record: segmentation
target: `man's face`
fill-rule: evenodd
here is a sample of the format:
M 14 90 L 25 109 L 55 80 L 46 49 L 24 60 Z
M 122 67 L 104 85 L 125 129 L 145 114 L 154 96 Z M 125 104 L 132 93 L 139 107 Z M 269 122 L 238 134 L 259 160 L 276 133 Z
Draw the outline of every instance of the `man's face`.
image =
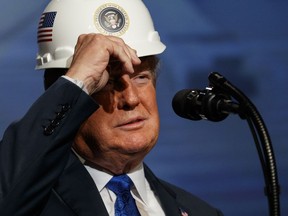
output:
M 135 67 L 135 74 L 130 74 L 123 72 L 121 66 L 111 66 L 110 71 L 110 78 L 108 83 L 103 89 L 92 96 L 100 106 L 84 123 L 80 129 L 75 141 L 76 145 L 76 149 L 84 158 L 101 166 L 105 163 L 111 163 L 108 158 L 115 159 L 119 154 L 119 160 L 123 155 L 126 160 L 137 158 L 141 161 L 144 157 L 153 147 L 157 141 L 159 129 L 159 119 L 156 99 L 155 78 L 149 68 L 149 61 L 142 60 L 141 66 Z

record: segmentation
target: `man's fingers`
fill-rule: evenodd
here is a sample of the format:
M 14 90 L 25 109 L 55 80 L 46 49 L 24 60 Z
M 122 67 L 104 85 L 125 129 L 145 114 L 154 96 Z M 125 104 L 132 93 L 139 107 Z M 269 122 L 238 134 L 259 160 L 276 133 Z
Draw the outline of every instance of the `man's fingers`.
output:
M 114 46 L 111 54 L 112 55 L 121 62 L 123 63 L 123 65 L 124 69 L 129 70 L 126 72 L 130 72 L 133 73 L 134 71 L 133 66 L 141 63 L 141 61 L 137 55 L 136 50 L 133 49 L 126 44 L 125 43 L 121 38 L 113 37 L 114 36 L 109 36 L 109 39 L 114 42 Z
M 138 57 L 136 51 L 130 47 L 120 38 L 112 36 L 106 36 L 99 34 L 83 34 L 78 37 L 77 43 L 75 46 L 75 50 L 72 63 L 70 68 L 66 75 L 70 76 L 72 78 L 77 79 L 83 81 L 90 91 L 88 92 L 92 93 L 104 87 L 108 80 L 108 76 L 107 67 L 111 59 L 118 61 L 122 66 L 124 72 L 130 73 L 134 73 L 134 66 L 135 66 L 141 63 L 141 61 Z

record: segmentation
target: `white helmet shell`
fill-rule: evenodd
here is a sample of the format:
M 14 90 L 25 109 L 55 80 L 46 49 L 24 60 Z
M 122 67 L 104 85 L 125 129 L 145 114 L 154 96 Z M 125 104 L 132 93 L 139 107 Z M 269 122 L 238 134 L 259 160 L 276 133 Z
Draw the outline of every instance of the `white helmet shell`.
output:
M 38 52 L 36 62 L 36 69 L 57 68 L 69 68 L 71 63 L 74 52 L 74 48 L 77 42 L 79 35 L 90 33 L 100 33 L 100 34 L 117 36 L 121 38 L 131 47 L 136 50 L 139 57 L 151 55 L 156 55 L 161 53 L 165 50 L 165 46 L 160 40 L 159 34 L 155 29 L 149 12 L 144 4 L 141 0 L 56 0 L 52 0 L 45 9 L 40 19 L 38 30 Z

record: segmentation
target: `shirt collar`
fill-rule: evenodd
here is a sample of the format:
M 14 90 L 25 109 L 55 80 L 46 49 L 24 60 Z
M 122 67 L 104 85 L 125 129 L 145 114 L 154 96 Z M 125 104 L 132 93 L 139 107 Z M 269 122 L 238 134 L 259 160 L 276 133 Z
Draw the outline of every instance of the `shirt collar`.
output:
M 133 183 L 137 191 L 144 203 L 148 203 L 147 200 L 147 193 L 146 189 L 148 184 L 145 177 L 143 163 L 141 163 L 128 173 L 126 174 L 129 176 Z M 100 192 L 104 189 L 106 185 L 110 180 L 113 176 L 112 174 L 93 168 L 87 165 L 85 165 L 85 161 L 72 147 L 72 151 L 74 152 L 81 162 L 85 167 L 91 176 L 94 181 L 99 192 Z
M 146 181 L 145 178 L 143 163 L 140 163 L 136 168 L 132 170 L 128 173 L 127 174 L 133 182 L 136 189 L 140 197 L 144 203 L 148 203 L 147 202 Z M 85 167 L 90 174 L 96 185 L 99 192 L 100 192 L 104 189 L 106 185 L 110 180 L 113 176 L 112 174 L 96 169 L 84 164 Z
M 140 163 L 135 169 L 128 173 L 127 174 L 133 182 L 136 189 L 144 203 L 147 203 L 147 196 L 146 185 L 146 181 L 144 171 L 143 163 Z

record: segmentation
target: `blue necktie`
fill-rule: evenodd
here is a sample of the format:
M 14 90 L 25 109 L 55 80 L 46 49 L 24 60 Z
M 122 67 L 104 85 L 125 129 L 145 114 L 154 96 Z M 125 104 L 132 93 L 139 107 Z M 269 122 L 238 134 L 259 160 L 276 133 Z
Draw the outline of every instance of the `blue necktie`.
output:
M 127 175 L 123 174 L 123 175 L 114 176 L 107 184 L 106 186 L 112 191 L 116 194 L 117 198 L 116 197 L 115 208 L 115 216 L 140 216 L 140 214 L 136 206 L 136 205 L 135 201 L 130 192 L 130 189 L 133 184 L 131 180 Z

